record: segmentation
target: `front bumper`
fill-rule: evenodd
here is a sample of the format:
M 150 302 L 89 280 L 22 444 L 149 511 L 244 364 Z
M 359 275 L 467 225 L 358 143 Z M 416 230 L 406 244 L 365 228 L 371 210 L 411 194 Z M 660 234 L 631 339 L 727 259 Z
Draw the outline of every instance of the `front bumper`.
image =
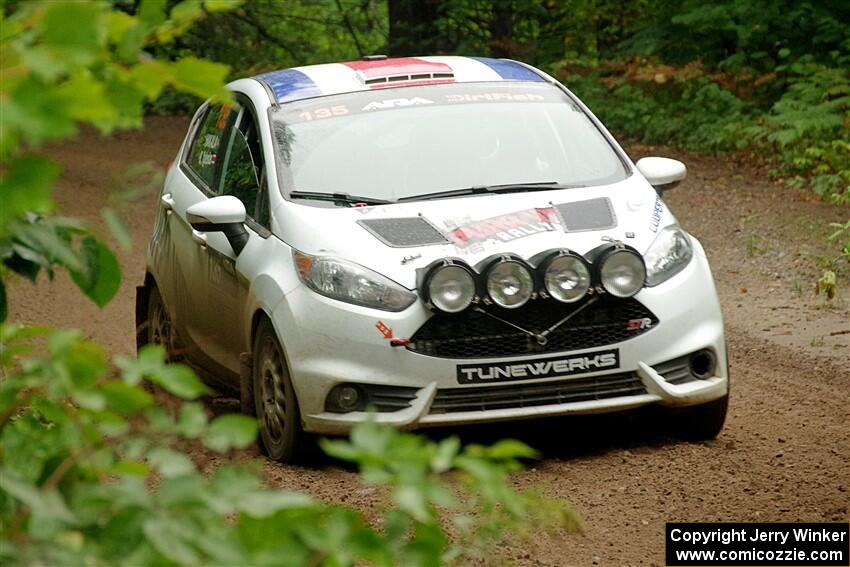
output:
M 324 434 L 344 434 L 371 414 L 364 412 L 334 413 L 325 411 L 325 398 L 332 387 L 342 382 L 417 388 L 408 408 L 373 414 L 375 420 L 406 429 L 443 425 L 487 422 L 572 414 L 612 412 L 654 403 L 670 407 L 696 405 L 720 398 L 728 392 L 727 359 L 721 313 L 707 261 L 699 249 L 690 265 L 674 278 L 654 288 L 645 288 L 636 297 L 660 320 L 651 330 L 623 342 L 569 352 L 569 356 L 618 349 L 619 366 L 600 371 L 487 384 L 458 384 L 458 364 L 560 360 L 566 353 L 515 356 L 497 359 L 452 359 L 432 357 L 390 346 L 389 331 L 395 339 L 411 337 L 430 315 L 420 301 L 401 313 L 387 313 L 345 304 L 319 296 L 301 285 L 290 293 L 273 313 L 273 321 L 282 340 L 306 431 Z M 604 384 L 606 377 L 630 375 L 637 386 L 626 395 L 533 405 L 518 404 L 513 406 L 459 411 L 431 411 L 441 392 L 497 388 L 522 384 L 555 386 L 570 381 L 591 379 Z M 709 350 L 716 357 L 714 376 L 683 383 L 670 383 L 652 367 L 703 349 Z

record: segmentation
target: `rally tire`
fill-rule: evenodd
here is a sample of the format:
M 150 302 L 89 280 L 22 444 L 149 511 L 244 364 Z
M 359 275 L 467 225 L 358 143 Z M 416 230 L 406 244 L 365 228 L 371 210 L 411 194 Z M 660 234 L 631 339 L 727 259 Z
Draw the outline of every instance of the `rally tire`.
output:
M 299 407 L 283 351 L 274 329 L 268 319 L 263 319 L 258 325 L 253 344 L 252 385 L 255 412 L 259 422 L 261 448 L 272 460 L 288 463 L 297 462 L 305 456 L 309 442 L 309 435 L 303 430 Z
M 174 335 L 174 328 L 166 307 L 156 286 L 152 286 L 149 290 L 147 308 L 147 326 L 145 338 L 145 343 L 160 345 L 165 348 L 167 360 L 173 360 L 175 352 L 174 346 L 175 342 Z
M 721 398 L 699 405 L 680 410 L 676 416 L 676 436 L 689 441 L 706 441 L 716 438 L 724 426 L 728 409 L 729 395 L 727 394 Z

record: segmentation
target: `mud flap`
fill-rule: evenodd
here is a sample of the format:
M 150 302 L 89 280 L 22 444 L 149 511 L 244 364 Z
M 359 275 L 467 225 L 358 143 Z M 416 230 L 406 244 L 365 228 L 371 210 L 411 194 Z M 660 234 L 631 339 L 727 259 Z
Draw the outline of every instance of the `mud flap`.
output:
M 147 343 L 148 318 L 148 303 L 149 289 L 146 285 L 136 286 L 135 307 L 136 340 L 137 352 Z
M 253 392 L 253 378 L 252 374 L 253 368 L 253 357 L 251 352 L 241 353 L 239 357 L 240 363 L 240 409 L 242 414 L 252 416 L 256 416 L 255 404 Z

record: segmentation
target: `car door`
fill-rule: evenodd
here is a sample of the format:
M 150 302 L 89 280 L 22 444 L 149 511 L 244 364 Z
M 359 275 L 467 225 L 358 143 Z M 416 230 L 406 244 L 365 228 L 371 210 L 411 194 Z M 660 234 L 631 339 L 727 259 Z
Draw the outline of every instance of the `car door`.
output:
M 202 328 L 203 312 L 209 303 L 207 294 L 205 236 L 193 230 L 186 218 L 186 210 L 194 204 L 213 196 L 220 165 L 219 156 L 224 138 L 238 116 L 238 106 L 219 104 L 208 104 L 200 110 L 181 155 L 179 167 L 171 171 L 159 204 L 165 211 L 163 256 L 160 287 L 167 293 L 169 307 L 177 333 L 179 351 L 174 355 L 195 363 L 203 363 L 205 359 Z
M 249 350 L 243 343 L 244 339 L 247 294 L 252 274 L 239 273 L 245 263 L 237 263 L 237 257 L 223 233 L 210 232 L 205 234 L 206 246 L 202 247 L 201 270 L 206 274 L 204 294 L 206 305 L 195 314 L 206 360 L 205 364 L 215 371 L 224 370 L 234 375 L 239 373 L 239 353 Z M 270 235 L 268 197 L 264 182 L 264 168 L 255 117 L 248 103 L 239 107 L 237 117 L 223 136 L 219 153 L 219 166 L 215 181 L 214 195 L 230 195 L 239 198 L 245 206 L 247 217 L 245 225 L 249 233 L 247 248 L 249 253 Z

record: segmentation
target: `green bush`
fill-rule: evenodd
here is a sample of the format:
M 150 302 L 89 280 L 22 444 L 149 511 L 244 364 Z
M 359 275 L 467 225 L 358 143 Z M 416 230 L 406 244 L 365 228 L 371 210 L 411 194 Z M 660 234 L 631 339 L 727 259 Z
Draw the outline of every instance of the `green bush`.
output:
M 580 96 L 609 128 L 635 141 L 707 150 L 723 150 L 735 147 L 736 136 L 742 118 L 748 109 L 748 105 L 733 94 L 705 78 L 693 80 L 674 80 L 660 85 L 652 82 L 631 82 L 617 78 L 608 86 L 602 82 L 599 73 L 585 76 L 575 75 L 566 78 L 567 85 Z

